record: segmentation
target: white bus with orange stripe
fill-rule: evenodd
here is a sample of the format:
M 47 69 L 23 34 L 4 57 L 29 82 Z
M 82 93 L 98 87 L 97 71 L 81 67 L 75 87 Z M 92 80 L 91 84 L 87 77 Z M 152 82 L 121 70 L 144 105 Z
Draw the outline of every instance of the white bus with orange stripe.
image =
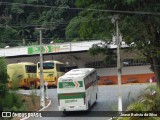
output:
M 40 83 L 38 79 L 37 80 L 36 69 L 36 64 L 29 62 L 21 62 L 19 63 L 8 64 L 7 67 L 7 72 L 9 76 L 8 85 L 9 88 L 17 87 L 24 88 L 30 88 L 33 87 L 31 88 L 35 87 L 34 88 L 38 87 Z
M 58 83 L 57 91 L 58 97 L 59 107 L 59 111 L 64 111 L 62 112 L 68 111 L 72 111 L 87 110 L 95 103 L 97 99 L 98 89 L 98 84 L 97 86 L 98 78 L 97 73 L 95 69 L 93 68 L 80 68 L 78 69 L 73 69 L 68 72 L 64 75 L 60 77 L 59 76 Z

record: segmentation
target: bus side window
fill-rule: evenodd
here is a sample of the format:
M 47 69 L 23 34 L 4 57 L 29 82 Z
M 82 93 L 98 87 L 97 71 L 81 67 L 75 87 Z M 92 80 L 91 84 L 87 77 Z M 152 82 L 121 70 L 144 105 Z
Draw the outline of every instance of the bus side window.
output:
M 85 81 L 85 88 L 87 88 L 89 84 L 89 78 L 90 77 L 86 76 Z
M 94 77 L 93 79 L 93 74 L 94 73 L 90 74 L 89 79 L 91 80 L 89 81 L 93 83 Z
M 26 70 L 26 73 L 36 73 L 36 66 L 27 65 L 25 66 Z

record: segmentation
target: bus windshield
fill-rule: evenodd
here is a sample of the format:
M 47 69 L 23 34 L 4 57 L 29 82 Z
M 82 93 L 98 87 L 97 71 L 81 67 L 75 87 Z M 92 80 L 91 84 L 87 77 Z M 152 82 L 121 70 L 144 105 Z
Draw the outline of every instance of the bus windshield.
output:
M 54 63 L 43 63 L 43 69 L 53 69 L 54 67 Z M 38 68 L 40 68 L 40 63 L 38 63 Z

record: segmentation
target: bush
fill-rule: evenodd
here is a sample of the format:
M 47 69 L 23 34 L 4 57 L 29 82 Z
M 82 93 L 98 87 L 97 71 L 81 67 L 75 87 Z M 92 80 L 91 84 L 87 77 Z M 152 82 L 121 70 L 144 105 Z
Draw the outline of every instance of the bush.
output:
M 149 87 L 145 89 L 144 94 L 143 93 L 140 97 L 139 95 L 138 101 L 136 101 L 132 103 L 128 106 L 126 111 L 129 112 L 129 111 L 132 112 L 136 112 L 140 113 L 143 112 L 141 113 L 148 112 L 152 112 L 156 111 L 154 112 L 160 111 L 160 88 L 157 86 L 149 86 Z M 121 117 L 116 120 L 160 120 L 160 118 L 156 117 Z
M 14 93 L 9 93 L 9 92 L 4 96 L 6 97 L 0 98 L 0 104 L 1 102 L 0 107 L 0 111 L 20 111 L 24 109 L 25 111 L 23 102 L 21 98 L 18 94 L 17 94 L 13 92 Z
M 5 59 L 6 58 L 0 58 L 0 83 L 3 84 L 7 84 L 8 80 L 7 82 L 8 77 L 7 72 L 7 65 Z
M 23 108 L 25 108 L 22 100 L 20 96 L 16 93 L 15 89 L 10 92 L 8 90 L 8 83 L 7 85 L 8 81 L 7 66 L 5 59 L 6 58 L 0 58 L 0 111 L 17 111 L 26 110 Z

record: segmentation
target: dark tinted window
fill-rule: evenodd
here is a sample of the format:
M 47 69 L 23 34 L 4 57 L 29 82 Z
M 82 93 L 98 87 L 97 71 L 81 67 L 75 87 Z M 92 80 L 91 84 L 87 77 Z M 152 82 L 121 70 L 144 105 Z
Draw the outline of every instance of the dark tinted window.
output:
M 54 67 L 54 63 L 43 63 L 43 69 L 53 69 Z M 38 63 L 38 68 L 40 68 L 40 63 Z
M 59 72 L 65 72 L 66 70 L 65 65 L 63 64 L 56 64 L 57 70 Z
M 26 70 L 26 73 L 36 73 L 36 66 L 31 65 L 27 65 L 25 66 Z

